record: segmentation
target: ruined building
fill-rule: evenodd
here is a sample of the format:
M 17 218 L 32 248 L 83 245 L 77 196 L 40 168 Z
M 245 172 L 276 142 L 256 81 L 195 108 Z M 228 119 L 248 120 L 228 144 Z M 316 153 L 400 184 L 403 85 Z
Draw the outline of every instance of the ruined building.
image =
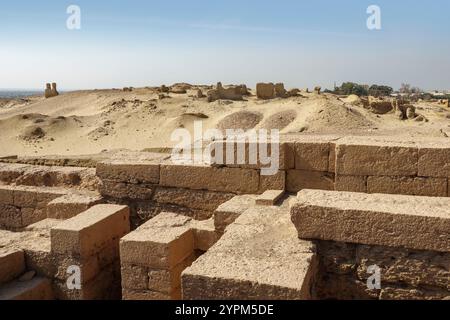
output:
M 4 159 L 0 166 L 0 299 L 332 299 L 448 299 L 450 295 L 450 165 L 450 145 L 446 139 L 400 141 L 392 137 L 358 137 L 311 135 L 285 135 L 280 142 L 279 167 L 275 175 L 262 175 L 263 164 L 217 165 L 213 162 L 203 165 L 173 164 L 166 155 L 147 153 L 132 154 L 110 159 L 56 158 Z M 372 276 L 378 272 L 380 282 L 371 282 Z

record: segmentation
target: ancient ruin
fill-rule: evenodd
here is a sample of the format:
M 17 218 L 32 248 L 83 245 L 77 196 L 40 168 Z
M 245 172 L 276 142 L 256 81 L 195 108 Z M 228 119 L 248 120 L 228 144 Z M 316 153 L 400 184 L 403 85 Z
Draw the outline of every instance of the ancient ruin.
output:
M 57 84 L 55 83 L 49 84 L 51 83 L 47 83 L 46 86 L 46 88 L 44 94 L 45 98 L 49 98 L 54 97 L 59 95 L 58 91 L 57 90 Z
M 450 287 L 450 170 L 449 165 L 450 145 L 446 139 L 420 139 L 408 140 L 382 136 L 309 135 L 292 134 L 281 136 L 278 170 L 275 175 L 262 175 L 265 164 L 250 164 L 251 141 L 234 147 L 247 151 L 245 163 L 217 166 L 213 161 L 203 165 L 175 164 L 164 154 L 145 152 L 95 158 L 86 161 L 81 158 L 6 158 L 0 165 L 0 299 L 130 299 L 135 300 L 188 299 L 448 299 Z M 381 288 L 367 286 L 374 266 L 381 272 Z M 80 282 L 74 281 L 78 273 Z
M 216 88 L 208 91 L 207 94 L 208 102 L 212 102 L 220 99 L 229 100 L 234 100 L 236 101 L 243 100 L 243 96 L 248 95 L 248 91 L 246 86 L 244 85 L 236 86 L 232 86 L 225 88 L 223 86 L 221 82 L 217 83 Z

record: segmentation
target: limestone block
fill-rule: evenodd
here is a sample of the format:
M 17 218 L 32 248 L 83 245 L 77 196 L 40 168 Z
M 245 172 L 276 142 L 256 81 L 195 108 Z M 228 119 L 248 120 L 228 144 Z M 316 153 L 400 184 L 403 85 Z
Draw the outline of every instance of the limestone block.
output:
M 0 249 L 0 284 L 11 281 L 21 275 L 25 270 L 25 262 L 24 253 L 22 250 L 12 249 Z
M 97 175 L 103 180 L 113 180 L 121 182 L 132 183 L 136 184 L 140 183 L 157 184 L 159 183 L 159 164 L 151 161 L 136 161 L 136 162 L 117 160 L 111 160 L 98 163 L 97 166 Z
M 64 253 L 77 254 L 83 257 L 94 255 L 103 249 L 118 242 L 121 237 L 128 233 L 130 229 L 129 214 L 129 210 L 127 206 L 113 205 L 102 205 L 97 205 L 78 215 L 61 223 L 56 227 L 51 229 L 51 244 L 52 252 L 64 254 Z
M 214 219 L 215 229 L 220 232 L 223 232 L 227 226 L 234 222 L 244 211 L 253 206 L 256 196 L 252 195 L 243 195 L 241 196 L 237 196 L 226 202 L 218 207 L 214 214 Z
M 230 193 L 217 192 L 204 190 L 195 190 L 175 188 L 158 187 L 155 191 L 153 198 L 154 202 L 177 205 L 194 209 L 213 211 L 221 204 L 231 199 L 234 195 Z
M 255 203 L 256 205 L 267 206 L 272 206 L 276 204 L 281 198 L 284 194 L 284 190 L 268 190 L 261 195 L 256 198 Z
M 263 100 L 271 99 L 275 98 L 275 87 L 273 83 L 258 83 L 256 86 L 256 92 L 258 99 L 265 99 Z
M 378 245 L 444 252 L 450 252 L 449 232 L 450 228 L 450 199 L 446 198 L 374 194 L 323 191 L 315 190 L 304 190 L 298 194 L 297 203 L 293 204 L 291 208 L 292 220 L 298 231 L 300 238 L 326 240 L 372 245 Z
M 36 277 L 31 280 L 22 282 L 16 281 L 11 282 L 7 284 L 0 289 L 0 300 L 53 300 L 54 298 L 51 283 L 49 279 L 38 277 Z
M 257 193 L 259 185 L 259 173 L 257 170 L 234 168 L 218 168 L 207 166 L 196 165 L 192 166 L 178 165 L 161 165 L 161 180 L 160 184 L 163 186 L 202 190 L 237 193 Z
M 102 202 L 101 196 L 94 194 L 71 193 L 55 199 L 48 203 L 46 210 L 47 210 L 47 218 L 56 219 L 68 219 L 73 217 L 85 211 L 91 207 L 98 204 Z
M 379 176 L 377 177 L 368 177 L 367 182 L 367 193 L 374 193 L 399 194 L 408 195 L 427 196 L 436 197 L 447 197 L 447 178 L 432 178 L 410 177 L 393 177 Z M 347 191 L 353 191 L 352 189 Z
M 260 175 L 259 189 L 258 193 L 262 193 L 268 190 L 285 190 L 286 188 L 286 171 L 279 171 L 274 175 Z
M 300 170 L 287 170 L 287 176 L 286 191 L 295 193 L 301 190 L 306 189 L 334 190 L 334 175 L 327 172 L 310 171 Z
M 339 175 L 340 174 L 336 175 L 335 184 L 335 190 L 338 191 L 359 192 L 364 193 L 368 192 L 367 191 L 367 177 L 363 176 L 353 176 Z
M 174 267 L 192 254 L 194 250 L 194 235 L 189 226 L 190 218 L 185 217 L 172 213 L 167 213 L 163 212 L 134 231 L 122 238 L 120 242 L 120 257 L 122 264 L 129 264 L 157 269 L 169 269 Z
M 146 267 L 138 266 L 126 264 L 122 263 L 121 267 L 122 289 L 131 290 L 148 290 L 148 279 L 149 281 L 148 268 Z
M 418 169 L 418 150 L 417 145 L 411 142 L 403 142 L 398 140 L 383 138 L 347 137 L 338 141 L 336 145 L 336 173 L 341 175 L 378 176 L 412 176 L 417 175 Z
M 99 191 L 102 196 L 111 198 L 120 199 L 143 200 L 151 200 L 156 186 L 155 185 L 141 184 L 135 184 L 122 182 L 111 180 L 103 179 L 99 187 Z
M 434 142 L 421 144 L 419 148 L 418 175 L 422 177 L 441 177 L 450 178 L 450 144 L 447 140 L 449 139 L 443 139 Z

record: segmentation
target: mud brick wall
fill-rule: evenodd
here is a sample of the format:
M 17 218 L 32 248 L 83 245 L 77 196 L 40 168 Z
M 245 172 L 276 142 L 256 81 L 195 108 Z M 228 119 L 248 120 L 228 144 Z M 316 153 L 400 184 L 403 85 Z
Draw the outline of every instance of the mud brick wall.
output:
M 320 270 L 316 288 L 317 298 L 324 299 L 442 299 L 450 297 L 450 198 L 378 194 L 369 195 L 357 193 L 304 190 L 298 194 L 297 201 L 291 208 L 292 220 L 297 229 L 300 238 L 314 240 L 317 245 L 317 251 L 320 258 Z M 381 290 L 369 290 L 367 286 L 368 266 L 377 265 L 381 270 Z

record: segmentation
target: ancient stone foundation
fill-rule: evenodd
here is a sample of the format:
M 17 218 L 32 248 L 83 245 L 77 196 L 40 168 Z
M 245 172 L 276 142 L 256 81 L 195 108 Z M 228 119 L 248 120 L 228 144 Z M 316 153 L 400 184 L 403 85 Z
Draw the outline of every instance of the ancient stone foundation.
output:
M 201 165 L 175 164 L 164 154 L 141 153 L 86 160 L 64 159 L 64 161 L 11 158 L 8 163 L 0 163 L 0 299 L 254 299 L 448 299 L 450 295 L 450 204 L 449 191 L 450 167 L 450 143 L 445 139 L 402 140 L 391 137 L 350 137 L 335 135 L 285 135 L 270 148 L 279 148 L 278 165 L 273 175 L 264 174 L 270 165 L 252 161 L 250 150 L 261 152 L 252 142 L 234 143 L 234 154 L 243 149 L 246 157 L 238 164 L 224 164 L 218 157 L 225 146 L 222 140 L 210 144 L 211 160 Z M 379 276 L 379 286 L 369 286 L 376 271 Z M 86 165 L 82 167 L 53 166 L 66 163 Z

